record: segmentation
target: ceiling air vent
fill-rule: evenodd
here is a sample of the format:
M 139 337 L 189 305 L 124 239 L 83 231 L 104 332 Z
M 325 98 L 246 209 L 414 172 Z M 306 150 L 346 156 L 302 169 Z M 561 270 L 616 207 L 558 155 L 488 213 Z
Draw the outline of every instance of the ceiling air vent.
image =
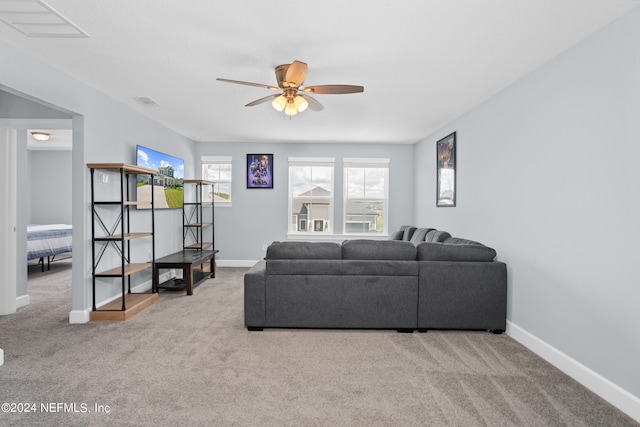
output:
M 146 106 L 157 106 L 158 104 L 152 99 L 148 97 L 133 97 L 134 101 L 135 100 L 139 103 Z
M 12 0 L 0 0 L 0 21 L 3 21 L 10 26 L 28 37 L 57 37 L 61 38 L 70 37 L 88 37 L 88 34 L 41 0 L 24 0 L 20 1 Z

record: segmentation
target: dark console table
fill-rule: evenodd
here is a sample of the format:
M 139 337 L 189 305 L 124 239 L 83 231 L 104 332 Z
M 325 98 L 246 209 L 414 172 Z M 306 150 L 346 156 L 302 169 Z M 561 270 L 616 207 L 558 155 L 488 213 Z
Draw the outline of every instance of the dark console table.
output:
M 187 295 L 192 295 L 194 286 L 208 277 L 215 278 L 215 257 L 219 250 L 199 250 L 197 251 L 180 251 L 155 260 L 153 283 L 155 292 L 159 289 L 174 289 L 186 287 L 186 291 Z M 174 268 L 182 269 L 183 273 L 183 277 L 182 282 L 172 279 L 161 284 L 159 283 L 160 269 L 172 269 Z M 209 261 L 209 272 L 204 268 L 207 261 Z

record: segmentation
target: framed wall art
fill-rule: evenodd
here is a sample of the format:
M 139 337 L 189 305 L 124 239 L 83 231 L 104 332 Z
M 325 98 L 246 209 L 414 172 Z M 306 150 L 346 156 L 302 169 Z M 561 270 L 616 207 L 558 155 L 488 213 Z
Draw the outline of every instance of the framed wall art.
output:
M 273 189 L 273 154 L 247 154 L 247 188 L 262 188 Z
M 456 207 L 456 134 L 455 132 L 436 142 L 437 144 L 437 196 L 436 207 Z

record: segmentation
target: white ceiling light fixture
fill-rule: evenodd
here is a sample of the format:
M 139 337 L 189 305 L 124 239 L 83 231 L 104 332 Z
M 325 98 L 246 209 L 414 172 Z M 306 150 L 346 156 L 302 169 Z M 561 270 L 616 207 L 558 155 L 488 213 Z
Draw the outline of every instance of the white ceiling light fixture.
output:
M 36 131 L 31 132 L 31 133 L 34 139 L 38 140 L 39 141 L 46 141 L 50 139 L 51 135 L 51 134 L 44 132 Z

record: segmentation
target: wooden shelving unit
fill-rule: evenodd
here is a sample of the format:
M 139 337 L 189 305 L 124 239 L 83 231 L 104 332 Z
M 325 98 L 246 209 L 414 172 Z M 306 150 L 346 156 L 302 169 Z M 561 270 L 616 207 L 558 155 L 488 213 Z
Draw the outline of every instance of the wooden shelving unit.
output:
M 156 170 L 123 163 L 87 163 L 91 173 L 92 248 L 92 280 L 93 298 L 92 311 L 90 315 L 90 320 L 126 320 L 158 300 L 158 294 L 153 291 L 149 293 L 131 293 L 131 275 L 147 269 L 153 270 L 155 257 L 155 244 L 154 181 L 153 177 L 157 174 Z M 118 173 L 120 178 L 120 196 L 118 200 L 95 200 L 95 170 L 102 170 L 106 172 Z M 96 306 L 96 278 L 121 278 L 122 297 L 107 303 L 99 307 Z M 129 176 L 148 175 L 151 188 L 151 201 L 136 201 L 130 200 L 130 183 Z M 143 205 L 151 208 L 146 210 L 151 216 L 150 227 L 152 231 L 130 232 L 130 208 Z M 131 263 L 131 241 L 150 237 L 151 255 L 151 261 L 143 263 Z M 120 266 L 99 271 L 98 269 L 104 255 L 108 249 L 114 250 L 119 254 L 121 261 Z M 119 210 L 109 229 L 99 213 L 113 212 Z M 98 235 L 96 229 L 96 224 L 101 230 Z

